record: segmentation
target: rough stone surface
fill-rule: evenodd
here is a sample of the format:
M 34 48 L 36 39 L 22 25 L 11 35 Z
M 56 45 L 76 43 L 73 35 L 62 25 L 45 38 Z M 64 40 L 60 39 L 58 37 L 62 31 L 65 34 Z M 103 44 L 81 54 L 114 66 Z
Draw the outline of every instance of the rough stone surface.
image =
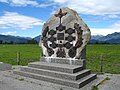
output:
M 84 69 L 82 65 L 81 66 L 77 65 L 62 64 L 58 63 L 41 62 L 34 62 L 32 63 L 28 63 L 30 64 L 26 67 L 21 67 L 21 69 L 20 70 L 16 70 L 12 73 L 17 74 L 23 76 L 32 78 L 45 81 L 53 83 L 67 86 L 76 88 L 80 88 L 89 83 L 95 79 L 96 79 L 96 74 L 91 74 L 90 70 L 88 69 Z
M 120 74 L 110 74 L 98 75 L 98 78 L 85 86 L 79 89 L 74 88 L 66 86 L 56 84 L 47 82 L 34 79 L 30 78 L 17 75 L 13 74 L 11 70 L 11 72 L 9 71 L 0 71 L 0 90 L 61 90 L 59 89 L 68 90 L 91 90 L 92 86 L 95 85 L 99 84 L 104 78 L 108 77 L 111 79 L 104 82 L 104 83 L 98 86 L 99 90 L 119 90 L 120 86 L 119 84 L 120 82 Z M 23 81 L 20 80 L 23 79 Z
M 70 80 L 74 80 L 75 81 L 90 74 L 90 70 L 89 69 L 83 70 L 75 74 L 66 73 L 62 72 L 53 71 L 41 69 L 34 68 L 28 67 L 26 67 L 25 66 L 21 68 L 21 71 L 33 73 L 43 75 L 54 77 L 56 78 L 57 77 L 58 78 Z
M 0 71 L 9 70 L 13 69 L 12 68 L 12 65 L 0 62 Z
M 41 61 L 43 62 L 54 63 L 66 64 L 73 65 L 80 65 L 78 66 L 82 65 L 81 66 L 85 65 L 85 59 L 80 60 L 76 59 L 68 58 L 59 58 L 45 57 L 41 57 L 40 60 Z
M 84 86 L 96 78 L 96 75 L 94 74 L 87 75 L 87 76 L 79 80 L 75 81 L 64 79 L 57 78 L 43 75 L 40 75 L 32 73 L 25 72 L 19 71 L 14 71 L 15 74 L 21 75 L 27 77 L 33 78 L 39 80 L 41 80 L 53 83 L 67 86 L 75 88 L 80 88 Z
M 81 70 L 83 70 L 83 66 L 74 65 L 62 64 L 54 63 L 40 62 L 32 62 L 34 63 L 29 63 L 28 67 L 29 66 L 30 67 L 42 69 L 54 71 L 60 72 L 71 73 L 75 73 Z
M 61 23 L 60 25 L 60 21 L 59 17 L 55 17 L 54 15 L 51 17 L 49 19 L 44 25 L 42 31 L 43 29 L 42 37 L 40 42 L 40 46 L 41 46 L 43 50 L 43 54 L 47 57 L 59 57 L 72 58 L 81 59 L 81 53 L 83 49 L 84 49 L 88 42 L 90 38 L 91 32 L 90 34 L 90 29 L 88 27 L 79 16 L 76 11 L 73 10 L 65 7 L 63 8 L 61 8 L 63 14 L 66 14 L 66 15 L 61 18 Z M 59 9 L 55 14 L 59 13 L 60 11 Z M 66 13 L 67 11 L 67 14 Z
M 99 90 L 120 90 L 120 74 L 105 74 L 106 75 L 103 75 L 107 77 L 111 79 L 109 80 L 107 80 L 100 85 L 98 86 Z

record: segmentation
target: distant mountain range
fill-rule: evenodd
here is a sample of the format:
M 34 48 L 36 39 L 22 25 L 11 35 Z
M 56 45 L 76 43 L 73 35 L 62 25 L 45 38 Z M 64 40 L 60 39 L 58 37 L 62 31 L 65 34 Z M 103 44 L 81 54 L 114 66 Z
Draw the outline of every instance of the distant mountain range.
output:
M 33 39 L 37 41 L 38 43 L 40 40 L 41 35 L 34 37 Z
M 94 43 L 92 44 L 97 43 L 105 43 L 116 44 L 120 44 L 120 32 L 114 32 L 116 33 L 109 34 L 105 36 L 100 35 L 96 35 L 92 36 L 91 37 L 90 43 Z M 4 42 L 8 42 L 21 43 L 27 43 L 28 40 L 32 40 L 33 39 L 37 41 L 38 43 L 40 40 L 41 35 L 37 36 L 33 38 L 29 37 L 21 37 L 17 36 L 5 35 L 0 35 L 0 41 Z
M 15 36 L 7 35 L 0 35 L 0 42 L 5 43 L 12 43 L 10 42 L 19 43 L 28 43 L 26 42 L 32 38 L 24 37 Z
M 90 42 L 91 43 L 105 43 L 116 44 L 120 44 L 120 32 L 114 32 L 116 33 L 109 34 L 105 36 L 100 35 L 92 36 Z

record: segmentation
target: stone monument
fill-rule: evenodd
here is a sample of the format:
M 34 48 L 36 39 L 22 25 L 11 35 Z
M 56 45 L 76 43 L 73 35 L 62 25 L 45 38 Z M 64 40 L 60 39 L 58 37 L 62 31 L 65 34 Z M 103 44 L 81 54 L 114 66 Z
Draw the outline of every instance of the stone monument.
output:
M 96 74 L 91 74 L 91 71 L 85 67 L 86 63 L 86 50 L 85 48 L 88 42 L 89 42 L 90 36 L 91 35 L 90 30 L 88 27 L 82 20 L 77 13 L 77 12 L 71 9 L 65 7 L 60 9 L 59 9 L 43 26 L 41 38 L 40 45 L 43 51 L 43 57 L 39 59 L 41 60 L 38 62 L 29 63 L 27 67 L 21 67 L 21 70 L 15 71 L 13 72 L 16 74 L 33 78 L 49 82 L 59 84 L 76 88 L 80 88 L 82 87 L 96 78 Z
M 81 53 L 83 49 L 84 49 L 88 42 L 90 38 L 90 30 L 87 26 L 82 20 L 76 12 L 68 8 L 65 8 L 58 10 L 55 15 L 50 18 L 44 25 L 43 27 L 42 36 L 40 44 L 41 48 L 42 46 L 44 56 L 47 57 L 52 57 L 69 58 L 80 59 L 81 57 Z

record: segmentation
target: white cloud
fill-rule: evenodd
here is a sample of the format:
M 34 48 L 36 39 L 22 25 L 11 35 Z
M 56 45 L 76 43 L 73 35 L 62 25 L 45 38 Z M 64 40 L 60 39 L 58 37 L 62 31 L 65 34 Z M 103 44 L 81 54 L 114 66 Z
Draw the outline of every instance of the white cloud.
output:
M 25 16 L 15 12 L 4 12 L 4 15 L 2 16 L 0 16 L 0 28 L 5 28 L 3 27 L 7 28 L 8 27 L 13 28 L 17 29 L 16 28 L 24 30 L 31 28 L 35 26 L 38 26 L 43 25 L 44 22 L 41 20 L 33 17 Z
M 120 16 L 117 14 L 111 14 L 107 15 L 103 15 L 100 20 L 108 20 L 111 19 L 109 20 L 113 19 L 120 18 Z
M 91 34 L 94 35 L 105 35 L 110 34 L 116 32 L 120 32 L 120 21 L 117 22 L 107 28 L 91 28 Z
M 0 0 L 0 2 L 8 3 L 13 6 L 22 6 L 24 7 L 29 5 L 32 6 L 38 7 L 42 7 L 53 6 L 51 5 L 58 7 L 56 8 L 61 7 L 68 7 L 73 9 L 77 11 L 78 13 L 83 14 L 98 15 L 102 15 L 109 14 L 111 15 L 120 14 L 120 7 L 119 9 L 120 4 L 120 0 L 115 1 L 117 0 L 50 0 L 42 2 L 41 1 L 33 0 Z M 117 17 L 115 16 L 109 16 L 109 17 L 113 18 L 111 17 Z
M 68 0 L 50 0 L 52 1 L 59 4 L 63 4 L 68 2 Z M 73 0 L 71 0 L 71 1 L 72 1 Z
M 37 7 L 44 7 L 51 6 L 53 4 L 51 3 L 40 3 L 36 1 L 38 0 L 0 0 L 0 2 L 7 3 L 8 3 L 12 6 L 18 6 L 16 7 L 20 6 L 24 7 L 29 5 Z
M 105 35 L 110 34 L 116 32 L 120 32 L 120 29 L 118 27 L 117 29 L 111 28 L 91 28 L 90 31 L 91 29 L 91 34 L 94 35 Z
M 0 33 L 0 34 L 5 35 L 14 35 L 18 32 L 16 31 L 12 31 L 14 32 L 6 32 Z
M 79 13 L 85 14 L 98 15 L 113 14 L 120 14 L 120 7 L 119 9 L 120 5 L 120 0 L 50 0 L 52 1 L 61 7 L 63 7 L 63 6 L 71 8 L 75 10 Z
M 43 3 L 41 4 L 40 4 L 36 7 L 46 7 L 54 5 L 54 3 Z
M 8 0 L 0 0 L 0 2 L 8 3 Z
M 38 1 L 28 0 L 9 0 L 9 3 L 14 6 L 27 6 L 28 5 L 37 6 L 40 5 L 36 2 Z
M 108 15 L 108 18 L 119 18 L 120 16 L 116 15 Z

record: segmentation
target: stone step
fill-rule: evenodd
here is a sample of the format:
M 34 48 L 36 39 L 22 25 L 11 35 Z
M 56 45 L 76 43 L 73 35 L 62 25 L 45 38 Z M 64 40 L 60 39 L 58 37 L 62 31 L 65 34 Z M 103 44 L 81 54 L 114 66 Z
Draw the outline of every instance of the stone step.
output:
M 21 71 L 33 73 L 43 75 L 54 77 L 66 79 L 71 80 L 77 80 L 81 78 L 90 74 L 90 69 L 83 70 L 79 72 L 73 74 L 61 72 L 54 71 L 42 69 L 34 68 L 25 66 L 23 67 L 22 65 L 21 70 Z
M 80 71 L 83 70 L 83 66 L 75 65 L 62 64 L 54 63 L 40 62 L 32 62 L 34 63 L 29 63 L 28 66 L 29 67 L 37 68 L 42 69 L 50 70 L 55 71 L 69 73 L 75 73 Z
M 44 62 L 55 63 L 63 64 L 76 65 L 82 65 L 82 67 L 85 63 L 85 59 L 80 59 L 82 60 L 77 59 L 67 58 L 61 58 L 55 57 L 57 58 L 49 57 L 42 57 L 41 56 L 40 61 Z
M 87 76 L 80 79 L 76 81 L 63 79 L 53 77 L 42 75 L 32 73 L 28 72 L 21 71 L 17 70 L 18 71 L 13 71 L 13 73 L 19 75 L 27 77 L 36 79 L 45 81 L 57 84 L 68 86 L 75 88 L 80 88 L 87 84 L 93 80 L 96 79 L 96 74 L 92 74 L 88 75 Z

